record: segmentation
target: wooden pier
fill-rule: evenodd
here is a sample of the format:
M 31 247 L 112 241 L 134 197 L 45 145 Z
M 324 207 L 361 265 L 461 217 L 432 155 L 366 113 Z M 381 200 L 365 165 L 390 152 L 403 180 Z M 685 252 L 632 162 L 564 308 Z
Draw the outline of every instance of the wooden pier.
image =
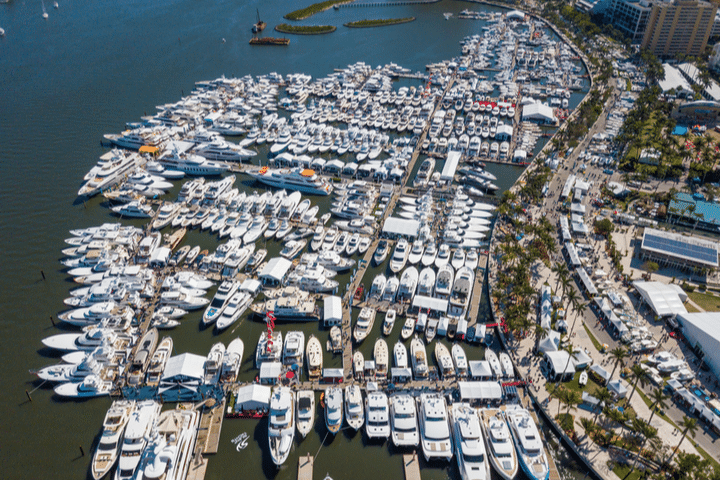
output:
M 300 456 L 298 460 L 298 467 L 297 480 L 312 480 L 313 476 L 314 457 L 308 454 L 304 456 Z
M 224 414 L 226 400 L 223 400 L 221 404 L 213 408 L 204 407 L 200 423 L 196 444 L 203 454 L 215 454 L 217 453 Z
M 419 459 L 416 451 L 411 454 L 403 454 L 403 464 L 405 479 L 408 480 L 420 480 L 421 478 L 419 464 Z

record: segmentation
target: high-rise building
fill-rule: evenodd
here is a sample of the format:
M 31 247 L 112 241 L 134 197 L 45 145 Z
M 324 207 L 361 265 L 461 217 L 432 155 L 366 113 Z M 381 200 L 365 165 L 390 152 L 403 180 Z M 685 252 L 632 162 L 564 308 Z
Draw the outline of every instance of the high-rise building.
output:
M 604 11 L 605 19 L 617 29 L 630 39 L 631 43 L 636 44 L 641 43 L 652 8 L 652 2 L 648 0 L 608 0 L 607 7 Z
M 641 49 L 647 49 L 657 56 L 666 57 L 682 54 L 696 56 L 701 55 L 705 48 L 712 29 L 718 5 L 709 2 L 698 0 L 673 0 L 671 1 L 655 1 L 648 19 L 641 45 Z

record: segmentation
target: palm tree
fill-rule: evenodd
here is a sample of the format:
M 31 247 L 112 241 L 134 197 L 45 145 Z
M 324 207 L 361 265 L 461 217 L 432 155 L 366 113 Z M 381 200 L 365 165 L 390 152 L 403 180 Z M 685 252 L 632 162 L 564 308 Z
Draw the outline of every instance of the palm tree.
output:
M 556 382 L 556 387 L 560 382 L 561 380 L 564 376 L 564 374 L 567 370 L 573 356 L 574 355 L 580 352 L 580 350 L 579 349 L 575 349 L 573 345 L 572 344 L 568 342 L 567 346 L 563 348 L 568 354 L 568 359 L 566 363 L 566 365 L 562 373 L 558 378 Z
M 671 461 L 674 456 L 688 433 L 692 436 L 690 437 L 695 438 L 695 434 L 698 428 L 697 419 L 686 416 L 684 416 L 682 423 L 683 432 L 682 433 L 681 438 L 677 445 L 673 451 L 670 457 L 666 462 L 664 466 L 667 466 Z
M 556 286 L 555 290 L 557 293 L 560 280 L 569 276 L 569 269 L 565 263 L 557 262 L 551 269 L 552 272 L 556 273 L 557 277 Z
M 618 347 L 609 352 L 612 358 L 614 363 L 614 367 L 610 376 L 610 379 L 612 379 L 617 368 L 620 365 L 624 366 L 628 353 L 626 349 L 622 347 Z
M 633 428 L 637 434 L 641 436 L 642 440 L 637 456 L 631 471 L 636 469 L 645 446 L 649 440 L 651 443 L 658 438 L 658 433 L 657 429 L 651 426 L 648 422 L 644 422 L 641 418 L 636 418 L 633 423 Z
M 551 397 L 558 399 L 558 411 L 557 415 L 559 416 L 560 410 L 561 405 L 566 403 L 566 400 L 568 396 L 568 390 L 563 387 L 557 387 L 551 392 Z
M 662 409 L 667 408 L 667 404 L 664 402 L 669 398 L 665 394 L 661 388 L 657 387 L 651 392 L 650 396 L 652 401 L 651 408 L 651 416 L 647 423 L 650 423 L 657 409 Z
M 575 303 L 573 303 L 574 311 L 575 309 L 576 313 L 572 326 L 570 330 L 570 335 L 572 335 L 578 318 L 589 304 L 590 303 L 587 303 L 581 302 L 579 296 Z
M 582 402 L 582 398 L 579 392 L 572 390 L 568 389 L 566 397 L 564 400 L 567 407 L 566 414 L 569 414 L 570 410 L 573 409 Z
M 604 387 L 600 389 L 596 389 L 592 396 L 598 399 L 600 405 L 609 401 L 612 397 L 612 396 L 608 389 Z M 598 418 L 599 413 L 603 411 L 601 406 L 596 413 L 594 421 L 597 421 L 597 416 Z
M 634 394 L 639 382 L 643 388 L 645 386 L 649 377 L 648 372 L 639 364 L 634 364 L 631 368 L 631 373 L 630 375 L 633 379 L 633 388 L 631 393 L 627 400 L 629 406 L 630 401 Z
M 599 426 L 594 422 L 588 418 L 582 416 L 579 421 L 579 425 L 583 428 L 587 436 L 590 437 L 599 429 Z
M 540 341 L 549 335 L 550 331 L 551 330 L 547 328 L 538 323 L 536 323 L 534 329 L 534 334 L 536 342 L 536 350 L 538 346 Z

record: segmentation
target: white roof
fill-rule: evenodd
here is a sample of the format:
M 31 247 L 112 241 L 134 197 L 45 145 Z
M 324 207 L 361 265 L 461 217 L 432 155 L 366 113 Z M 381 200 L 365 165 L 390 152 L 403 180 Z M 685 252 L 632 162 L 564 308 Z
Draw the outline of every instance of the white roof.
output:
M 437 298 L 420 295 L 414 295 L 412 306 L 422 309 L 428 309 L 445 313 L 448 307 L 448 300 L 439 299 Z
M 204 376 L 204 365 L 207 359 L 206 357 L 190 353 L 184 353 L 179 355 L 171 357 L 167 363 L 162 378 L 162 382 L 172 382 L 181 379 L 185 380 L 190 379 L 202 380 Z
M 471 377 L 492 377 L 493 373 L 491 368 L 489 362 L 484 360 L 473 360 L 468 362 L 469 372 L 470 370 Z
M 555 117 L 553 113 L 553 109 L 549 106 L 541 103 L 534 103 L 523 106 L 522 119 L 536 119 L 550 121 L 555 121 Z
M 260 274 L 258 278 L 265 278 L 277 281 L 282 280 L 292 265 L 292 262 L 282 257 L 277 257 L 271 259 Z
M 336 296 L 326 296 L 324 299 L 324 319 L 326 322 L 330 320 L 337 320 L 342 321 L 342 302 L 340 297 Z
M 463 400 L 468 399 L 497 400 L 502 399 L 502 389 L 499 382 L 487 381 L 462 381 L 457 383 L 460 391 L 460 395 Z
M 241 290 L 252 293 L 257 293 L 261 286 L 261 284 L 259 281 L 252 279 L 247 279 L 241 284 L 240 289 Z
M 553 368 L 553 369 L 556 374 L 573 373 L 575 372 L 575 367 L 574 363 L 570 358 L 570 354 L 563 350 L 558 351 L 553 351 L 545 352 L 545 356 Z
M 580 367 L 583 368 L 591 364 L 593 360 L 584 350 L 580 350 L 573 355 L 573 361 L 576 367 Z
M 272 378 L 275 379 L 279 376 L 281 372 L 282 366 L 281 362 L 263 362 L 260 367 L 260 373 L 259 375 L 260 379 Z
M 578 268 L 576 271 L 578 275 L 583 283 L 590 296 L 596 295 L 598 292 L 594 284 L 587 273 L 583 268 Z
M 633 281 L 633 285 L 646 302 L 647 302 L 658 316 L 663 317 L 678 314 L 686 314 L 687 311 L 683 303 L 687 298 L 687 294 L 677 285 L 672 284 L 668 285 L 656 281 L 652 282 L 642 281 Z
M 512 137 L 513 133 L 513 126 L 504 124 L 497 126 L 496 133 L 496 135 L 505 134 L 511 137 Z
M 679 313 L 677 317 L 681 324 L 688 330 L 687 326 L 690 325 L 701 334 L 697 334 L 693 335 L 701 344 L 703 351 L 707 353 L 720 351 L 720 312 L 711 312 L 689 313 Z M 715 356 L 716 354 L 710 356 Z
M 387 233 L 397 235 L 416 237 L 418 233 L 420 225 L 420 222 L 416 220 L 406 219 L 395 217 L 388 217 L 383 226 L 383 233 Z
M 455 151 L 449 151 L 448 155 L 441 174 L 441 180 L 445 180 L 447 181 L 452 180 L 454 176 L 458 166 L 461 156 L 461 152 Z
M 616 379 L 609 382 L 607 386 L 608 390 L 609 390 L 617 394 L 618 397 L 623 398 L 626 394 L 628 390 L 626 386 L 621 379 Z
M 571 265 L 574 268 L 579 267 L 581 264 L 577 251 L 574 244 L 570 242 L 565 242 L 565 246 L 569 256 Z
M 265 407 L 269 407 L 271 392 L 271 388 L 265 385 L 251 384 L 238 388 L 236 395 L 236 399 L 235 410 L 238 411 L 242 408 L 246 410 L 255 409 Z
M 538 350 L 544 353 L 550 352 L 557 351 L 560 341 L 561 334 L 554 330 L 550 330 L 547 336 L 539 341 L 538 346 Z
M 667 64 L 663 64 L 665 74 L 664 79 L 659 81 L 659 85 L 664 92 L 680 87 L 684 91 L 687 93 L 693 91 L 691 85 L 685 78 L 678 69 L 671 65 Z

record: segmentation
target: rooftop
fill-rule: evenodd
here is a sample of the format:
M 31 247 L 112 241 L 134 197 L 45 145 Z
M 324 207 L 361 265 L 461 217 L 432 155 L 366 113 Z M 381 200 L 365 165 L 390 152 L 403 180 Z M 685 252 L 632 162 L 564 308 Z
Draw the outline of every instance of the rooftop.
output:
M 642 249 L 691 261 L 713 267 L 718 267 L 718 243 L 696 237 L 682 235 L 670 232 L 658 230 L 651 228 L 646 228 L 643 236 L 642 245 Z

